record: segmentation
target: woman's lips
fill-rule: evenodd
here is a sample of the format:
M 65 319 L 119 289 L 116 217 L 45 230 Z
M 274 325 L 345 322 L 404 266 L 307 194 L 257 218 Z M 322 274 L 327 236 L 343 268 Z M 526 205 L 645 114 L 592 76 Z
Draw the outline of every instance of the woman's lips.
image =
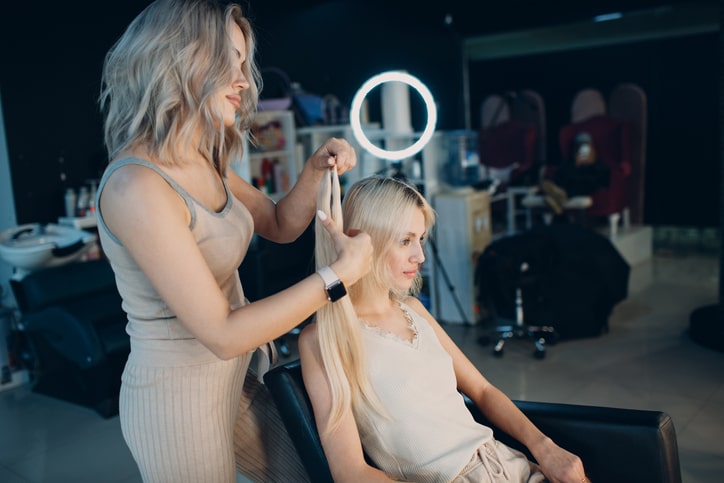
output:
M 237 95 L 230 95 L 225 97 L 234 105 L 236 109 L 239 109 L 241 105 L 241 97 Z
M 417 269 L 409 271 L 407 271 L 403 272 L 406 277 L 410 278 L 414 278 L 417 274 Z

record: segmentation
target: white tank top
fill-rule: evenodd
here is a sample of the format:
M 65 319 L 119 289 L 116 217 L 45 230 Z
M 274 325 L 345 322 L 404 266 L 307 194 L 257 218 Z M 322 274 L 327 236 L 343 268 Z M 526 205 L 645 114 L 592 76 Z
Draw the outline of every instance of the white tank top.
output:
M 451 358 L 441 345 L 429 323 L 405 304 L 401 304 L 402 310 L 408 314 L 416 335 L 411 342 L 361 322 L 370 379 L 381 402 L 392 416 L 392 420 L 376 415 L 369 421 L 357 421 L 365 452 L 381 470 L 409 481 L 421 483 L 434 482 L 447 482 L 453 480 L 467 464 L 477 448 L 494 438 L 491 429 L 476 422 L 466 407 L 463 397 L 458 391 Z

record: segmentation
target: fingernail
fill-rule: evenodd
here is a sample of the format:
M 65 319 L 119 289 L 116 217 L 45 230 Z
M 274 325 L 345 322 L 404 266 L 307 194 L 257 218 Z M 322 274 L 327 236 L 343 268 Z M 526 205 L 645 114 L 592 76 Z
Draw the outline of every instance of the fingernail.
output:
M 328 165 L 331 166 L 334 164 L 335 160 L 335 158 L 331 157 L 329 157 L 327 163 L 328 161 Z
M 317 210 L 317 215 L 321 221 L 325 221 L 327 219 L 327 215 L 321 210 Z

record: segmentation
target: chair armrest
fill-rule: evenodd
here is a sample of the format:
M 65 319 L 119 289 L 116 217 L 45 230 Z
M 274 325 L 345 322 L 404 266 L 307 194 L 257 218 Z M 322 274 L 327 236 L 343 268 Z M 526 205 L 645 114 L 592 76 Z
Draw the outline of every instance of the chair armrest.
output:
M 681 475 L 676 437 L 673 422 L 669 415 L 664 412 L 540 402 L 514 401 L 516 405 L 536 426 L 560 446 L 578 455 L 582 459 L 591 481 L 681 483 Z M 483 416 L 470 400 L 466 398 L 466 402 L 476 420 L 492 428 L 498 440 L 525 453 L 532 458 L 527 449 L 494 426 Z

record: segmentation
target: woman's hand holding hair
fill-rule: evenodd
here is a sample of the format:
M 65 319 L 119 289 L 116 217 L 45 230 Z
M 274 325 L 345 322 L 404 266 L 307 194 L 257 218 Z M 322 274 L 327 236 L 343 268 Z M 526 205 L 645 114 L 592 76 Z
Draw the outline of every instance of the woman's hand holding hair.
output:
M 354 150 L 346 140 L 337 138 L 330 138 L 318 149 L 312 155 L 307 162 L 316 169 L 321 170 L 325 170 L 336 165 L 338 174 L 341 174 L 353 168 L 356 164 L 356 154 Z
M 353 234 L 345 235 L 330 216 L 319 210 L 317 214 L 319 220 L 330 235 L 333 241 L 338 258 L 330 266 L 334 272 L 348 288 L 355 283 L 371 270 L 373 249 L 370 236 L 366 232 L 357 231 Z

